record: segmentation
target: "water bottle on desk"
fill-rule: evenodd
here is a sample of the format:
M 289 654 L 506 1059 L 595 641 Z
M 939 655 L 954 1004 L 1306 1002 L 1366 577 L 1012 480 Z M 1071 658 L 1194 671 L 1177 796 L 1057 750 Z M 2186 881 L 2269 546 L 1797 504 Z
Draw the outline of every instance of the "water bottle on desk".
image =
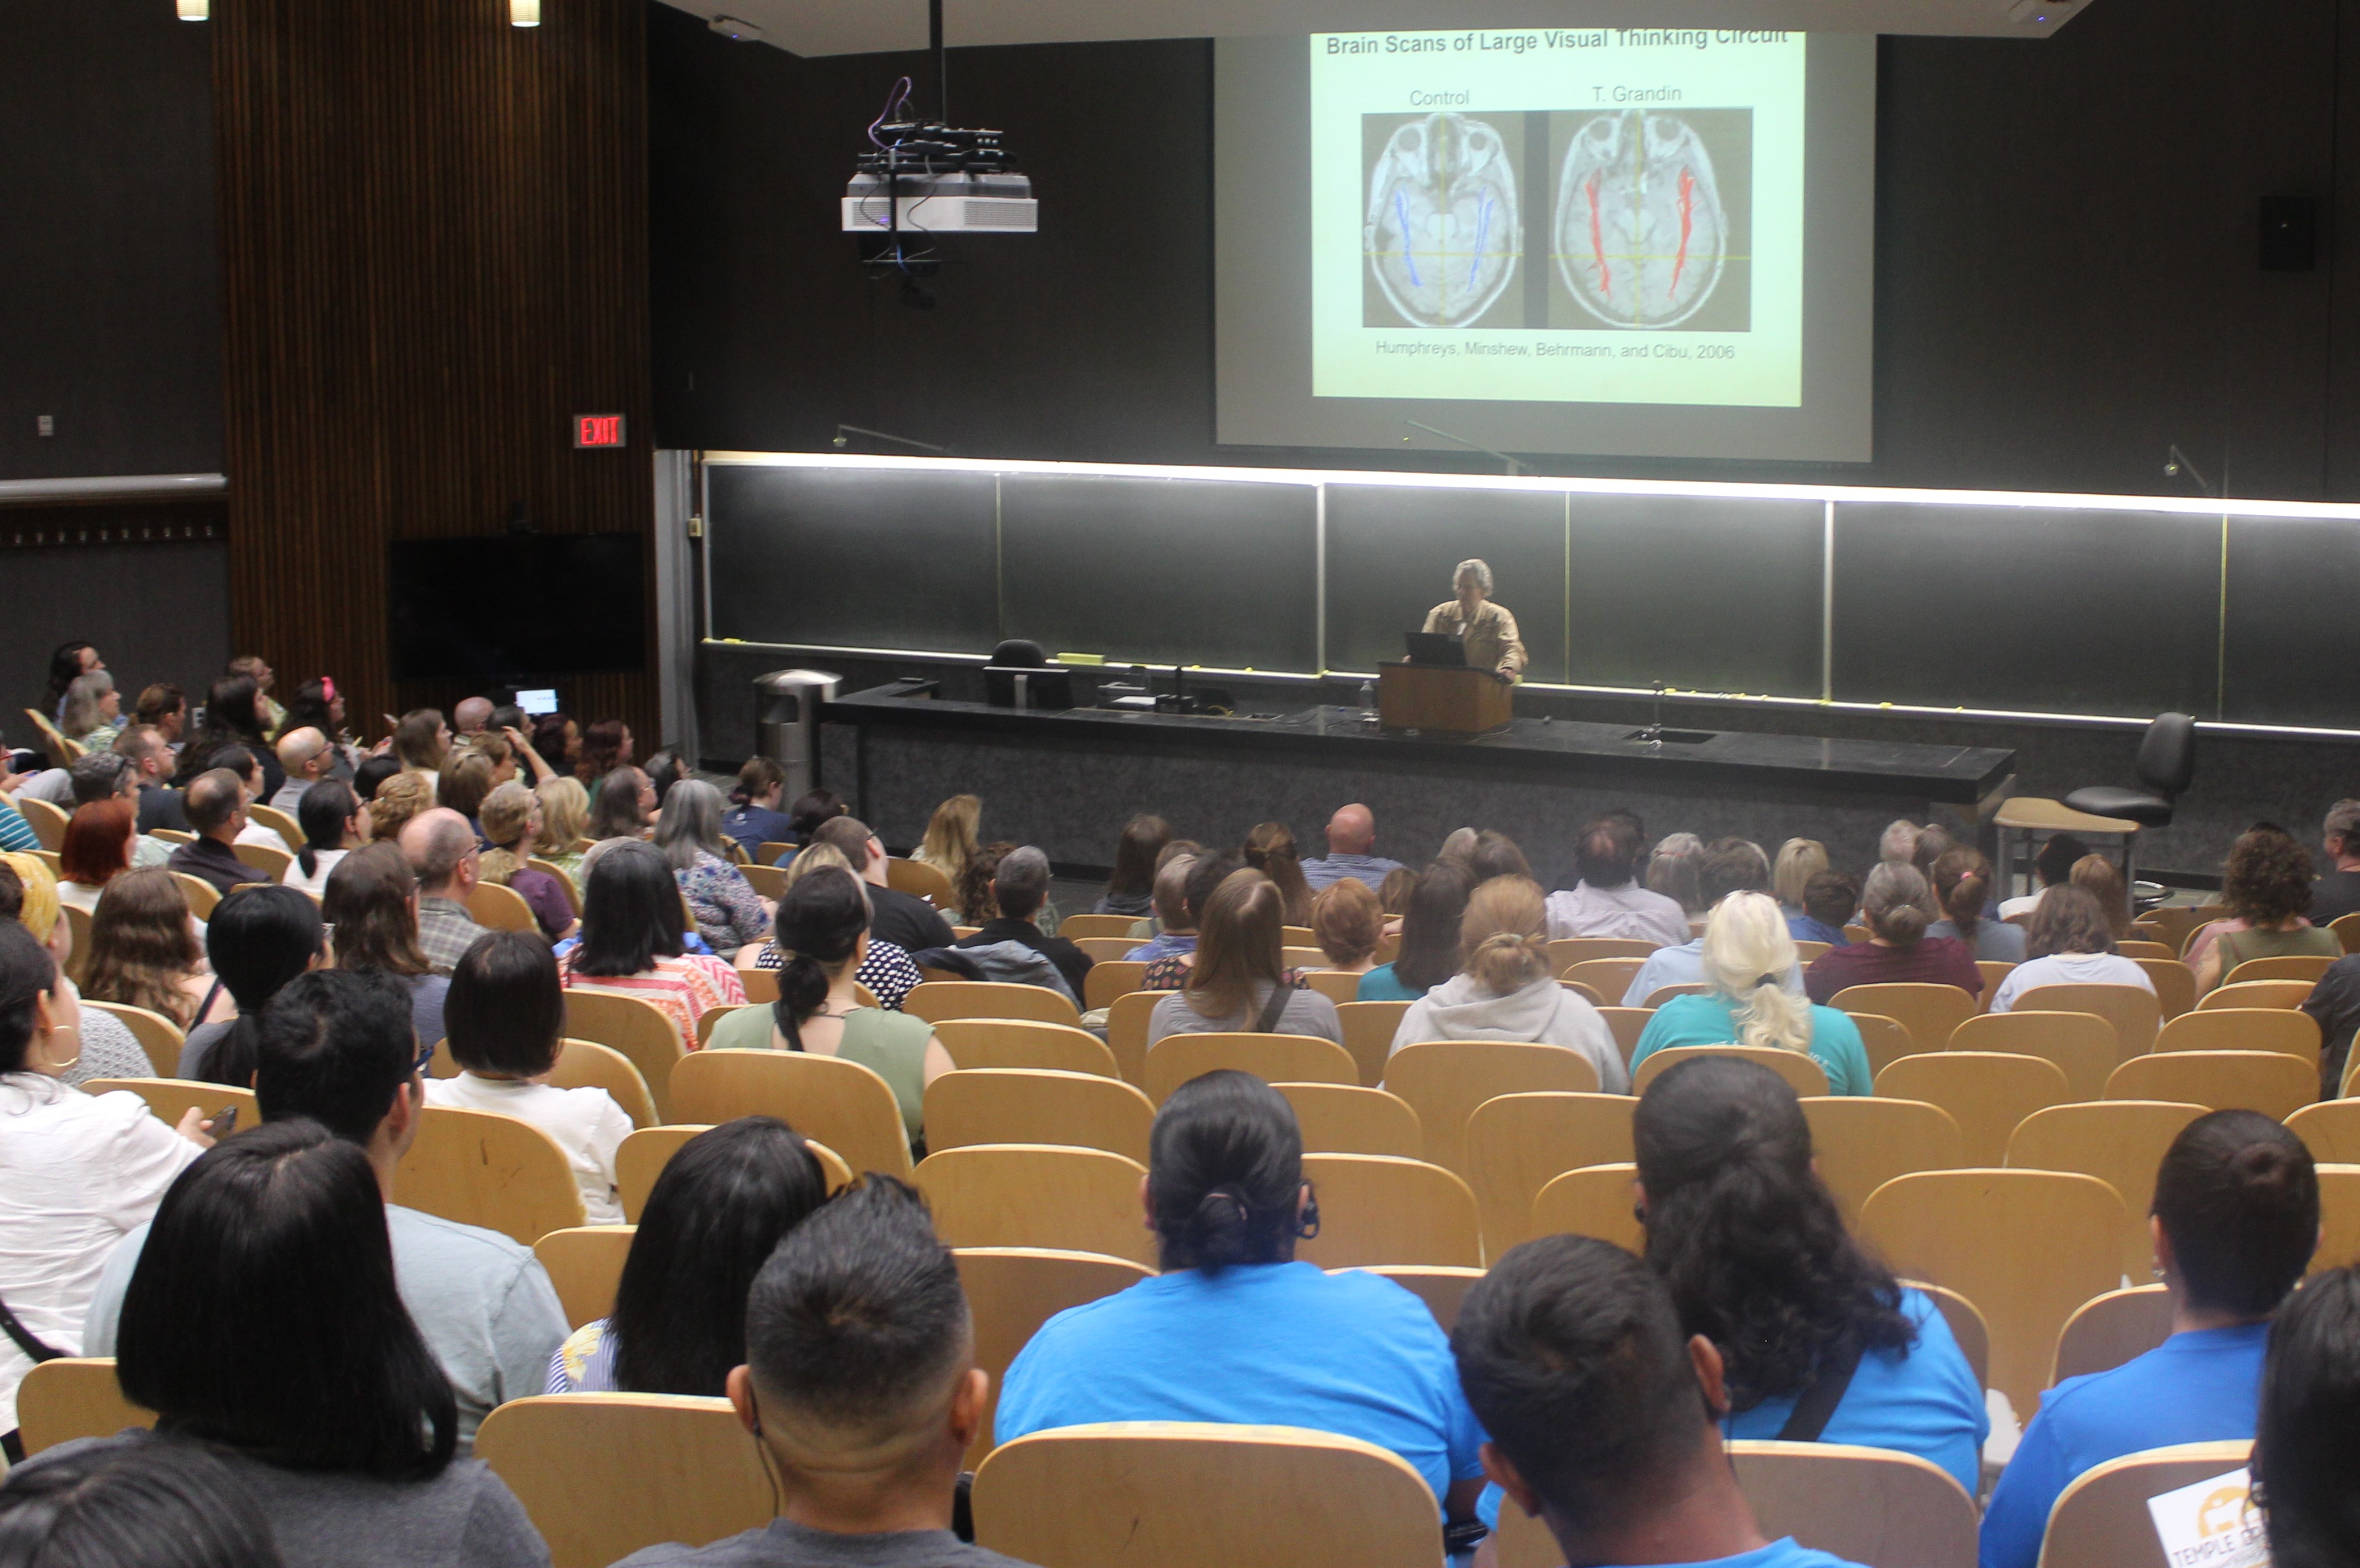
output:
M 1364 680 L 1360 685 L 1359 694 L 1361 722 L 1365 726 L 1375 727 L 1380 724 L 1376 688 L 1373 681 Z

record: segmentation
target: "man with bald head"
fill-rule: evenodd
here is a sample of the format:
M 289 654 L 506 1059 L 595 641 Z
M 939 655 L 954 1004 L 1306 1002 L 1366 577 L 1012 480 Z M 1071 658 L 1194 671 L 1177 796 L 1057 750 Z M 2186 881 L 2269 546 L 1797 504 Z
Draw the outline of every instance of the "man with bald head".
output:
M 420 946 L 437 974 L 449 975 L 475 941 L 487 933 L 470 915 L 465 900 L 481 879 L 477 836 L 465 817 L 449 808 L 434 808 L 416 815 L 400 831 L 398 843 L 418 882 L 418 925 Z
M 1390 873 L 1402 867 L 1399 863 L 1373 855 L 1375 833 L 1372 811 L 1364 804 L 1353 803 L 1338 808 L 1326 829 L 1329 852 L 1326 858 L 1305 861 L 1302 866 L 1306 881 L 1315 892 L 1348 877 L 1361 881 L 1375 891 Z
M 240 884 L 271 880 L 263 873 L 239 860 L 233 847 L 247 824 L 246 786 L 238 774 L 227 768 L 213 768 L 199 775 L 185 790 L 183 811 L 196 839 L 175 849 L 167 863 L 170 870 L 200 877 L 225 895 Z
M 314 784 L 330 777 L 337 757 L 326 735 L 318 728 L 306 726 L 286 733 L 276 742 L 276 753 L 286 780 L 268 803 L 274 809 L 291 814 L 297 811 L 303 794 Z
M 456 735 L 462 737 L 483 733 L 486 730 L 495 710 L 495 705 L 489 699 L 479 696 L 471 696 L 461 701 L 453 712 L 453 722 Z

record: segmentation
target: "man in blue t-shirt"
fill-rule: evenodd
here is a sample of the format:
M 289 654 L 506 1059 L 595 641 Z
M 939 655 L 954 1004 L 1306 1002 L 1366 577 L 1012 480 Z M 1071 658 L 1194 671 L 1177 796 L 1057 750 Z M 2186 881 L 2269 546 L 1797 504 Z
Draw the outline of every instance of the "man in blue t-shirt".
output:
M 1847 1568 L 1841 1560 L 1787 1540 L 1765 1540 L 1724 1455 L 1717 1421 L 1728 1410 L 1721 1358 L 1709 1339 L 1681 1336 L 1677 1313 L 1663 1284 L 1638 1258 L 1602 1240 L 1559 1234 L 1509 1251 L 1468 1294 L 1452 1341 L 1462 1388 L 1490 1439 L 1481 1448 L 1485 1470 L 1525 1515 L 1543 1519 L 1569 1563 L 1628 1565 L 1683 1564 L 1692 1568 Z

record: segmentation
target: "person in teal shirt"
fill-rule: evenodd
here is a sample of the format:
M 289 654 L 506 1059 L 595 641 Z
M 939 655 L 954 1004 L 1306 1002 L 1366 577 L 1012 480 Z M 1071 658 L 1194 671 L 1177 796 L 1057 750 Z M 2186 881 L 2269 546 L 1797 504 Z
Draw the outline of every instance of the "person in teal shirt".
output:
M 1362 975 L 1356 996 L 1359 1001 L 1415 1001 L 1459 971 L 1460 926 L 1476 880 L 1464 866 L 1439 860 L 1424 869 L 1404 909 L 1399 956 Z
M 1874 1093 L 1873 1075 L 1860 1031 L 1847 1014 L 1810 1003 L 1783 988 L 1779 982 L 1796 962 L 1796 946 L 1775 901 L 1760 893 L 1738 892 L 1716 904 L 1702 941 L 1703 974 L 1710 991 L 1676 997 L 1657 1008 L 1640 1037 L 1630 1064 L 1633 1072 L 1653 1052 L 1673 1047 L 1732 1043 L 1806 1051 L 1826 1073 L 1831 1095 L 1868 1095 Z

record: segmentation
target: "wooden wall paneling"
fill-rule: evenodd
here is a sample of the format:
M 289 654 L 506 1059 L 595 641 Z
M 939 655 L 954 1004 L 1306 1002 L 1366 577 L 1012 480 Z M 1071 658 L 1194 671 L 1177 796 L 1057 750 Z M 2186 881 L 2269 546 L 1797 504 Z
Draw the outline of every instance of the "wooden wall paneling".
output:
M 213 17 L 223 258 L 234 638 L 277 666 L 285 688 L 321 671 L 336 677 L 356 725 L 379 732 L 378 713 L 464 696 L 458 683 L 392 681 L 387 643 L 386 545 L 395 539 L 502 533 L 517 501 L 544 532 L 652 532 L 648 376 L 645 22 L 642 0 L 551 0 L 539 28 L 511 27 L 506 0 L 405 0 L 396 6 L 327 0 L 223 0 Z M 583 719 L 621 716 L 650 749 L 658 735 L 651 558 L 645 672 L 568 681 L 568 709 Z M 574 452 L 569 417 L 591 411 L 625 413 L 631 445 L 624 452 Z M 494 616 L 533 583 L 455 583 Z

